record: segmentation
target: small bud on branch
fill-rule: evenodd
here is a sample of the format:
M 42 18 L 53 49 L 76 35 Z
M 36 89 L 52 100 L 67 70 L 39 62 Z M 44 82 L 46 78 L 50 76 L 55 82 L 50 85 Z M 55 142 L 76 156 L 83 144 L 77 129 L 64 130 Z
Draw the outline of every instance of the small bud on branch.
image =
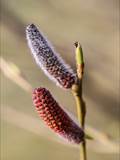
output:
M 84 64 L 83 51 L 81 46 L 79 42 L 75 42 L 76 51 L 75 49 L 76 57 L 77 71 L 78 78 L 81 79 L 83 77 L 84 69 Z

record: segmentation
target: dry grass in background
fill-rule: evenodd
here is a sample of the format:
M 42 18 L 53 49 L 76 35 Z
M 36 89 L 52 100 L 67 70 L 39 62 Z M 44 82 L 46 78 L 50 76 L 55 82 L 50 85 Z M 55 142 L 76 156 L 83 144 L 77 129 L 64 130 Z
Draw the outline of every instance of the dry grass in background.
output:
M 1 56 L 3 57 L 1 60 L 1 107 L 2 111 L 1 134 L 1 146 L 2 144 L 1 156 L 2 160 L 11 160 L 27 159 L 31 160 L 35 159 L 46 160 L 50 159 L 54 160 L 59 159 L 73 160 L 78 158 L 78 151 L 76 147 L 69 145 L 67 145 L 56 137 L 55 135 L 45 128 L 44 124 L 40 121 L 35 112 L 32 103 L 30 90 L 35 87 L 44 86 L 51 90 L 51 91 L 58 101 L 70 112 L 76 117 L 76 110 L 74 104 L 74 100 L 69 92 L 63 93 L 61 89 L 54 87 L 53 83 L 47 79 L 31 58 L 30 52 L 27 47 L 25 36 L 25 26 L 32 22 L 37 24 L 55 46 L 62 56 L 75 69 L 74 51 L 73 42 L 79 40 L 82 44 L 85 56 L 86 67 L 85 70 L 84 95 L 87 106 L 87 123 L 89 131 L 93 132 L 97 138 L 97 143 L 89 141 L 88 144 L 88 153 L 89 159 L 96 160 L 115 160 L 119 159 L 118 148 L 118 142 L 119 132 L 118 128 L 119 108 L 119 30 L 118 26 L 119 20 L 119 8 L 118 1 L 111 0 L 107 1 L 90 0 L 87 4 L 83 1 L 73 0 L 69 4 L 67 1 L 49 0 L 33 0 L 25 0 L 17 1 L 13 0 L 9 1 L 6 0 L 2 1 L 1 38 Z M 100 140 L 98 144 L 98 139 Z

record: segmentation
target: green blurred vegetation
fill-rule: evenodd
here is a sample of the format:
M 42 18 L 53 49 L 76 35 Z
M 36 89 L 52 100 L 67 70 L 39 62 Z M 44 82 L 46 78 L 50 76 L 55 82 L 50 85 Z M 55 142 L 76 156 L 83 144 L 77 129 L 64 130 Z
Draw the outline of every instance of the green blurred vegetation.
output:
M 40 28 L 48 38 L 54 45 L 56 49 L 66 61 L 68 63 L 75 69 L 75 65 L 74 48 L 73 43 L 77 40 L 82 44 L 85 58 L 84 94 L 84 99 L 86 100 L 87 108 L 87 123 L 97 129 L 108 134 L 110 136 L 116 141 L 118 141 L 119 135 L 119 131 L 118 127 L 119 123 L 119 46 L 119 0 L 111 0 L 107 1 L 91 0 L 90 1 L 76 0 L 67 1 L 61 0 L 19 0 L 21 1 L 13 0 L 1 0 L 1 22 L 0 26 L 1 32 L 1 55 L 4 59 L 13 63 L 19 67 L 26 80 L 34 87 L 43 86 L 49 89 L 59 103 L 76 117 L 76 111 L 74 99 L 69 91 L 65 91 L 55 86 L 44 74 L 37 66 L 33 60 L 27 45 L 25 34 L 25 28 L 28 24 L 33 23 L 40 27 Z M 40 135 L 27 131 L 27 129 L 21 128 L 5 118 L 8 108 L 11 108 L 18 112 L 23 113 L 39 120 L 41 126 L 41 121 L 34 110 L 30 93 L 26 92 L 12 81 L 7 78 L 1 73 L 1 107 L 4 113 L 1 123 L 1 160 L 24 160 L 28 159 L 31 160 L 35 159 L 44 160 L 77 160 L 79 155 L 77 148 L 66 146 L 60 143 L 50 140 L 50 138 L 55 136 L 51 131 L 45 130 L 46 134 L 44 136 L 42 130 Z M 88 160 L 102 160 L 100 159 L 109 160 L 119 160 L 119 155 L 115 153 L 103 153 L 95 152 L 92 148 L 91 142 L 88 142 Z

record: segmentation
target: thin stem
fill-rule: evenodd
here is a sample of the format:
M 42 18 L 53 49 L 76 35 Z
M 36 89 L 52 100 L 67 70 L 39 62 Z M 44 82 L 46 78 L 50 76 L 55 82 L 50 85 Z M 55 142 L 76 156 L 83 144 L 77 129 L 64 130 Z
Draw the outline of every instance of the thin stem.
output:
M 81 128 L 82 126 L 83 131 L 85 131 L 85 123 L 86 107 L 82 97 L 82 81 L 84 70 L 84 62 L 83 51 L 81 46 L 79 42 L 77 42 L 75 43 L 76 51 L 75 49 L 76 61 L 77 71 L 78 83 L 74 85 L 73 85 L 72 89 L 74 97 L 75 97 L 77 109 L 78 118 Z M 86 147 L 86 142 L 85 137 L 84 135 L 84 139 L 81 145 L 80 146 L 80 160 L 87 160 Z
M 79 84 L 77 84 L 72 87 L 72 91 L 75 98 L 77 110 L 78 119 L 79 123 L 83 130 L 85 130 L 85 119 L 86 111 L 85 102 L 83 101 L 82 94 L 82 80 L 81 80 L 77 83 Z M 84 141 L 80 144 L 80 160 L 87 160 L 86 147 L 86 141 L 84 137 Z

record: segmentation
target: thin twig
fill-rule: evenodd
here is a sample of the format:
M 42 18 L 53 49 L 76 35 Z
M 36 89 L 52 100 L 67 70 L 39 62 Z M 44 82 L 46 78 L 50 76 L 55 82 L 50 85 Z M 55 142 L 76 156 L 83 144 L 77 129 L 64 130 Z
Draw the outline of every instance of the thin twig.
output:
M 76 59 L 77 69 L 78 83 L 74 85 L 73 84 L 72 91 L 75 98 L 77 109 L 77 111 L 79 123 L 83 130 L 85 131 L 85 122 L 86 108 L 85 103 L 82 96 L 82 81 L 84 70 L 84 63 L 83 52 L 81 47 L 79 43 L 77 42 L 75 43 L 76 51 Z M 87 160 L 86 145 L 86 140 L 84 136 L 84 139 L 80 146 L 80 160 Z
M 81 83 L 77 84 L 72 87 L 72 92 L 74 96 L 76 102 L 77 112 L 79 123 L 83 129 L 84 130 L 85 128 L 85 124 L 84 126 L 85 122 L 85 115 L 86 113 L 85 104 L 82 97 L 82 80 Z M 86 147 L 86 141 L 84 138 L 84 142 L 83 140 L 82 144 L 80 144 L 80 160 L 87 160 Z

